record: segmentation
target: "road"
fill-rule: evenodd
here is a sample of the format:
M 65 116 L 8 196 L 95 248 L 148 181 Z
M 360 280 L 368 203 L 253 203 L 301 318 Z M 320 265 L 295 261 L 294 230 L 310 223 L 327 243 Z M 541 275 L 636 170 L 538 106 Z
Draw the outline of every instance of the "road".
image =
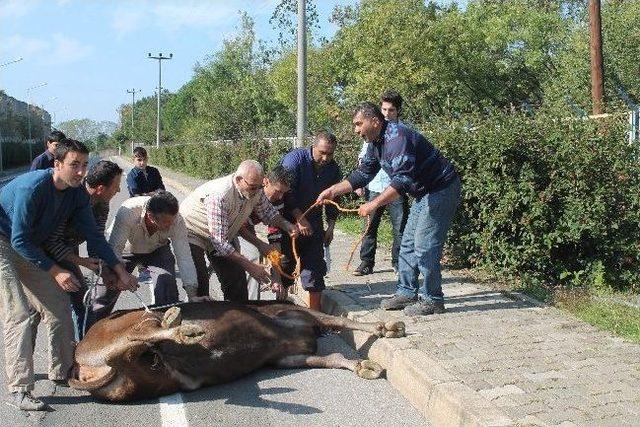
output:
M 263 369 L 231 383 L 202 389 L 187 393 L 178 393 L 167 397 L 127 404 L 113 404 L 96 401 L 86 393 L 54 385 L 46 379 L 47 349 L 45 330 L 42 324 L 39 329 L 34 362 L 37 380 L 34 395 L 41 397 L 54 408 L 46 413 L 23 413 L 7 405 L 0 405 L 0 415 L 3 425 L 12 426 L 42 425 L 47 426 L 167 426 L 281 426 L 292 425 L 337 426 L 389 425 L 394 426 L 416 426 L 431 425 L 385 380 L 364 380 L 347 370 L 300 369 L 288 370 Z M 337 334 L 319 339 L 320 354 L 340 352 L 348 356 L 355 356 L 355 352 Z M 141 306 L 131 293 L 122 294 L 115 308 L 131 308 Z M 111 202 L 111 221 L 117 207 L 128 197 L 124 178 L 121 190 Z M 146 302 L 150 302 L 148 287 L 142 282 L 140 292 Z M 181 201 L 185 195 L 174 189 L 167 188 Z M 216 280 L 212 278 L 212 291 L 219 287 Z M 3 373 L 2 378 L 3 392 L 6 381 Z M 4 367 L 3 353 L 0 361 Z

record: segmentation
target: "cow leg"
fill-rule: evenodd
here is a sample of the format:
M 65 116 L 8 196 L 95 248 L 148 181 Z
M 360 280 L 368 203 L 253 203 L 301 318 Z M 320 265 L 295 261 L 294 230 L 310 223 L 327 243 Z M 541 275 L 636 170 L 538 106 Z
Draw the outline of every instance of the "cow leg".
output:
M 332 330 L 355 330 L 368 332 L 379 337 L 396 338 L 405 336 L 405 324 L 401 321 L 375 322 L 361 322 L 352 320 L 345 317 L 332 316 L 321 312 L 299 307 L 314 318 L 323 329 Z
M 370 360 L 357 360 L 348 359 L 343 355 L 339 353 L 333 353 L 327 356 L 309 355 L 295 355 L 287 356 L 276 361 L 275 366 L 282 368 L 297 368 L 301 367 L 314 368 L 347 369 L 356 373 L 359 377 L 367 379 L 374 379 L 379 378 L 383 370 L 381 366 L 375 362 Z

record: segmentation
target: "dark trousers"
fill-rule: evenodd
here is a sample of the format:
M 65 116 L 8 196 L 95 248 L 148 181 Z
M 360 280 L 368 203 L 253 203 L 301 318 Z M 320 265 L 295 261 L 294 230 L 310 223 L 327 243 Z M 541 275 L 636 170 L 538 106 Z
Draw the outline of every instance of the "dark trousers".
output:
M 58 264 L 63 268 L 66 269 L 75 275 L 81 286 L 79 290 L 74 292 L 69 292 L 70 302 L 71 300 L 72 316 L 75 332 L 75 337 L 77 341 L 81 340 L 83 337 L 83 330 L 85 314 L 84 296 L 88 288 L 84 277 L 79 266 L 67 261 L 62 261 Z M 91 322 L 92 312 L 89 309 L 87 323 L 87 330 Z
M 407 195 L 403 195 L 389 204 L 379 208 L 374 211 L 371 216 L 371 223 L 361 245 L 360 256 L 362 262 L 372 267 L 375 265 L 375 255 L 377 248 L 377 235 L 380 223 L 385 209 L 387 209 L 391 222 L 393 235 L 392 254 L 392 265 L 397 268 L 402 235 L 406 224 L 409 208 L 408 199 Z M 381 193 L 365 190 L 366 201 L 371 201 Z
M 220 283 L 224 299 L 228 301 L 244 302 L 248 300 L 248 294 L 246 272 L 242 267 L 225 257 L 220 257 L 211 252 L 207 252 L 197 245 L 190 244 L 191 253 L 196 270 L 198 282 L 198 296 L 209 296 L 209 285 L 210 273 L 207 264 L 207 259 L 211 267 L 216 274 Z
M 168 244 L 167 244 L 148 254 L 129 254 L 123 255 L 123 258 L 126 270 L 130 273 L 138 266 L 148 269 L 150 278 L 151 285 L 153 288 L 153 304 L 159 305 L 170 304 L 178 301 L 178 293 L 175 275 L 175 258 Z M 97 321 L 109 315 L 113 309 L 117 301 L 120 291 L 113 289 L 108 289 L 103 286 L 98 286 L 93 297 L 92 309 L 95 319 L 88 319 Z
M 324 260 L 324 232 L 322 226 L 319 224 L 312 223 L 313 235 L 306 237 L 300 236 L 297 240 L 297 249 L 301 262 L 300 282 L 303 288 L 308 291 L 315 292 L 322 291 L 325 287 L 324 277 L 327 273 L 326 264 Z M 289 236 L 283 233 L 280 240 L 283 257 L 282 264 L 284 271 L 290 274 L 295 270 L 295 261 Z M 292 285 L 293 281 L 283 277 L 282 280 L 284 286 L 288 287 Z

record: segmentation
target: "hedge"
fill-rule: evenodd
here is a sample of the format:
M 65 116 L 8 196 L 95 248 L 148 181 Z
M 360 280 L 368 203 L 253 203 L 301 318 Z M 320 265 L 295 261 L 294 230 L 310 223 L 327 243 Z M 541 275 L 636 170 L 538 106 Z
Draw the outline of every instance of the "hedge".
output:
M 626 117 L 598 120 L 578 120 L 503 114 L 494 114 L 456 120 L 435 120 L 422 126 L 424 132 L 455 164 L 463 180 L 463 199 L 449 238 L 449 251 L 455 260 L 470 266 L 480 266 L 503 278 L 520 280 L 534 285 L 603 287 L 634 290 L 640 276 L 638 265 L 640 253 L 640 170 L 637 146 L 628 144 Z M 228 144 L 191 144 L 171 145 L 152 150 L 153 162 L 200 177 L 209 179 L 233 172 L 240 161 L 247 158 L 257 159 L 268 167 L 274 165 L 290 148 L 288 142 L 267 143 L 248 139 Z M 361 143 L 346 129 L 338 133 L 341 140 L 336 158 L 346 174 L 354 166 L 356 154 Z

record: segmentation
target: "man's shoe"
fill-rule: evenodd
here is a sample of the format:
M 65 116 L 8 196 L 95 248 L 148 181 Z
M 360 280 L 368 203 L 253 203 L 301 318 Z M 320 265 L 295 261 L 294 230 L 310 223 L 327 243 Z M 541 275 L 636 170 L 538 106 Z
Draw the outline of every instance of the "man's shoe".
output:
M 443 301 L 430 301 L 422 300 L 408 306 L 404 308 L 404 314 L 408 316 L 416 316 L 438 314 L 444 313 L 446 310 Z
M 359 276 L 368 275 L 373 273 L 373 266 L 369 264 L 367 264 L 363 262 L 358 267 L 353 273 L 354 276 Z
M 8 394 L 7 398 L 5 399 L 5 403 L 9 405 L 24 411 L 43 411 L 49 408 L 47 404 L 36 398 L 32 396 L 30 392 L 13 392 Z
M 388 299 L 381 301 L 380 307 L 384 310 L 398 310 L 402 309 L 411 304 L 417 301 L 417 297 L 409 297 L 397 294 L 392 297 Z

